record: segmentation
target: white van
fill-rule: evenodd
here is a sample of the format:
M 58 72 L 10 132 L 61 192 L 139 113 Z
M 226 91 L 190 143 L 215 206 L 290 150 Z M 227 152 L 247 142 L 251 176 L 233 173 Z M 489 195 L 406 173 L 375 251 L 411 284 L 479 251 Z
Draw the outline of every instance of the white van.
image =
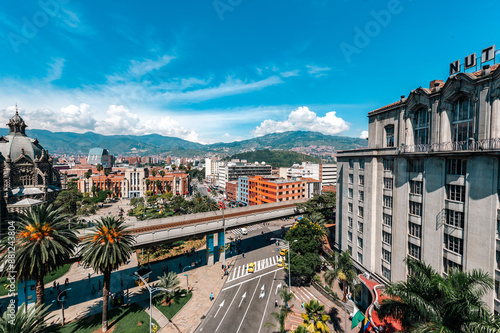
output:
M 247 232 L 247 228 L 241 228 L 241 234 L 243 235 L 247 235 L 248 231 Z

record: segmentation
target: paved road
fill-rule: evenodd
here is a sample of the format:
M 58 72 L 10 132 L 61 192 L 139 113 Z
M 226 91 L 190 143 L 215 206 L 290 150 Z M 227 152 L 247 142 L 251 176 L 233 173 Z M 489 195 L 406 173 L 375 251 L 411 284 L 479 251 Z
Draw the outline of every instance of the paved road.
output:
M 268 226 L 249 231 L 249 236 L 244 236 L 243 242 L 261 243 L 266 245 L 246 254 L 245 258 L 238 259 L 237 266 L 231 267 L 226 283 L 218 296 L 213 302 L 212 307 L 196 332 L 232 332 L 237 333 L 241 332 L 264 333 L 275 331 L 272 327 L 264 327 L 265 322 L 271 322 L 275 323 L 270 313 L 275 311 L 275 300 L 280 301 L 277 291 L 278 286 L 285 285 L 283 268 L 278 268 L 276 264 L 278 255 L 274 242 L 265 241 L 264 236 L 272 236 Z M 249 274 L 247 265 L 251 262 L 255 263 L 255 272 Z M 265 232 L 263 237 L 260 233 Z

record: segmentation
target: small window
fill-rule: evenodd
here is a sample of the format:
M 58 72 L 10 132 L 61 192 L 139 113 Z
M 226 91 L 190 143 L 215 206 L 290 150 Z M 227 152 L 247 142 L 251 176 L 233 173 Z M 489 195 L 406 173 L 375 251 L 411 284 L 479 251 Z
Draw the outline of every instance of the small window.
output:
M 446 187 L 447 199 L 452 201 L 465 202 L 465 186 L 455 185 L 446 185 Z
M 350 231 L 348 231 L 348 239 L 351 243 L 352 241 L 352 232 Z
M 409 201 L 409 214 L 420 216 L 422 216 L 422 204 L 417 202 Z
M 449 225 L 460 228 L 464 228 L 464 216 L 463 212 L 456 211 L 448 209 L 446 209 L 446 224 Z M 497 221 L 497 227 L 498 225 L 500 221 Z
M 456 268 L 462 271 L 462 265 L 454 262 L 445 258 L 443 258 L 444 267 L 444 271 L 447 273 L 449 273 L 449 270 L 452 268 Z
M 352 217 L 348 217 L 348 227 L 351 228 L 353 227 L 353 219 Z
M 358 252 L 358 262 L 362 264 L 363 262 L 363 255 L 362 254 Z
M 445 162 L 447 162 L 446 169 L 447 169 L 447 173 L 451 175 L 466 175 L 466 170 L 467 160 L 465 159 L 449 159 Z
M 349 159 L 349 169 L 353 169 L 354 163 L 353 159 Z
M 394 171 L 394 159 L 383 159 L 383 165 L 384 171 Z
M 362 206 L 358 206 L 358 216 L 362 218 L 363 218 L 364 214 L 364 210 Z
M 421 259 L 421 248 L 418 246 L 414 244 L 410 243 L 408 243 L 408 254 L 413 257 L 419 260 Z
M 445 248 L 453 252 L 463 255 L 463 240 L 459 238 L 446 234 L 444 234 L 444 240 Z
M 353 190 L 354 189 L 350 188 L 348 190 L 348 198 L 353 198 Z
M 348 203 L 348 212 L 351 213 L 353 212 L 353 204 L 352 203 Z
M 423 173 L 424 169 L 424 160 L 422 159 L 414 159 L 412 160 L 408 160 L 409 168 L 409 172 L 418 173 Z
M 383 277 L 387 279 L 387 280 L 391 280 L 391 271 L 384 266 L 382 266 L 382 273 Z
M 388 261 L 386 262 L 391 263 L 391 252 L 385 249 L 382 249 L 382 256 L 383 260 Z
M 352 254 L 352 246 L 349 245 L 348 248 L 348 252 L 351 256 Z
M 359 248 L 363 248 L 363 239 L 359 237 L 357 239 L 357 245 Z
M 415 237 L 420 238 L 421 238 L 421 226 L 417 224 L 410 222 L 409 223 L 409 234 Z
M 384 213 L 383 216 L 383 224 L 390 226 L 392 226 L 392 216 Z
M 364 170 L 365 168 L 365 161 L 364 159 L 360 159 L 359 162 L 359 168 L 360 170 Z
M 410 193 L 416 195 L 422 195 L 422 181 L 410 181 Z
M 358 233 L 363 234 L 363 223 L 359 221 L 358 222 Z
M 360 190 L 358 192 L 358 200 L 362 202 L 364 201 L 364 191 Z
M 383 242 L 387 244 L 392 245 L 392 235 L 390 233 L 383 231 L 382 233 L 383 239 L 382 237 Z
M 393 180 L 392 178 L 384 177 L 384 189 L 388 189 L 391 190 L 393 189 Z
M 393 206 L 393 198 L 389 196 L 384 195 L 383 198 L 383 206 L 388 208 L 392 208 Z
M 359 175 L 359 184 L 360 186 L 364 186 L 364 175 Z
M 348 177 L 348 182 L 349 184 L 353 184 L 353 174 L 349 174 Z
M 394 125 L 389 125 L 385 127 L 386 141 L 386 147 L 394 147 Z

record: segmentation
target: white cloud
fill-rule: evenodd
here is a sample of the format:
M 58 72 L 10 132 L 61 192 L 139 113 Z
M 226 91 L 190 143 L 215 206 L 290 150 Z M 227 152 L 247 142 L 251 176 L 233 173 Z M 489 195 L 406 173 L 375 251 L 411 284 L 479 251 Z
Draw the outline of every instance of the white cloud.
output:
M 329 71 L 332 69 L 329 67 L 322 67 L 314 65 L 307 65 L 308 73 L 313 76 L 315 77 L 319 77 L 327 75 L 325 72 Z
M 293 111 L 288 115 L 288 119 L 283 121 L 265 120 L 253 131 L 253 136 L 261 136 L 272 133 L 280 133 L 288 131 L 296 131 L 301 130 L 314 131 L 330 135 L 335 135 L 343 132 L 349 130 L 349 124 L 341 118 L 336 116 L 336 112 L 334 111 L 326 113 L 324 117 L 318 117 L 315 112 L 310 111 L 308 107 L 299 107 L 297 110 Z
M 359 138 L 363 139 L 367 139 L 368 137 L 368 133 L 369 135 L 368 131 L 364 130 L 365 131 L 362 131 L 359 137 Z
M 128 73 L 134 76 L 141 76 L 149 73 L 155 70 L 157 70 L 163 67 L 172 61 L 175 57 L 167 55 L 162 56 L 155 60 L 150 59 L 146 59 L 141 61 L 132 60 L 128 70 Z
M 296 69 L 296 70 L 287 71 L 283 72 L 280 73 L 281 76 L 287 78 L 285 77 L 299 76 L 300 70 Z
M 62 73 L 65 61 L 65 59 L 59 58 L 55 58 L 52 63 L 49 64 L 50 68 L 49 68 L 47 76 L 44 79 L 44 81 L 49 82 L 49 83 L 56 80 L 60 79 L 62 77 Z
M 38 127 L 53 131 L 69 131 L 94 130 L 96 122 L 92 114 L 89 104 L 82 103 L 78 106 L 71 104 L 65 107 L 60 108 L 59 113 L 49 109 L 38 109 L 34 111 L 28 112 L 26 114 L 27 119 L 33 119 L 38 123 Z

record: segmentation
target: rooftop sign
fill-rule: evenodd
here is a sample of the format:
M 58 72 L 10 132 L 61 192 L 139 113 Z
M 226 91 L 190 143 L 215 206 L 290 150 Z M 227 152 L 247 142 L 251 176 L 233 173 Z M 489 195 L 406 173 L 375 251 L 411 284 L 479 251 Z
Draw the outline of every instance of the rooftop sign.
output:
M 495 45 L 486 48 L 482 50 L 480 60 L 481 65 L 484 63 L 495 59 Z M 477 61 L 476 52 L 465 57 L 463 67 L 464 71 L 473 67 L 477 67 Z M 449 76 L 459 73 L 461 68 L 460 59 L 450 63 Z

